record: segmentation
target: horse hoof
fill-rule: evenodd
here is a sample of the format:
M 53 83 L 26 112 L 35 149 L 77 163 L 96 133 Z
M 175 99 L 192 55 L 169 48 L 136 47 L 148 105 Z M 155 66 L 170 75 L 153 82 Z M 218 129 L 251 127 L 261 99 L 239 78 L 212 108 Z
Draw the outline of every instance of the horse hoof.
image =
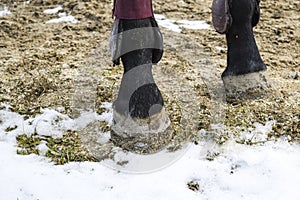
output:
M 170 120 L 163 107 L 160 113 L 158 113 L 146 118 L 132 118 L 129 116 L 125 116 L 118 113 L 115 110 L 113 114 L 114 123 L 112 127 L 111 136 L 111 140 L 115 145 L 120 147 L 131 152 L 141 154 L 150 154 L 155 153 L 165 148 L 170 142 L 172 138 L 173 132 Z
M 267 77 L 266 71 L 259 71 L 261 72 L 248 73 L 250 74 L 234 75 L 226 76 L 222 78 L 224 84 L 226 95 L 227 101 L 237 100 L 256 99 L 262 98 L 266 96 L 267 95 L 269 90 L 273 89 L 273 85 L 272 85 Z

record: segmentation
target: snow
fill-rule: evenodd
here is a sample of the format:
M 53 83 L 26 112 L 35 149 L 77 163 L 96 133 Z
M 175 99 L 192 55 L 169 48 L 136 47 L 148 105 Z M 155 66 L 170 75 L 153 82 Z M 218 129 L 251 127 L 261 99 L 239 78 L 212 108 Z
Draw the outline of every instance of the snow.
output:
M 206 21 L 202 20 L 196 20 L 192 21 L 188 20 L 182 20 L 168 19 L 163 15 L 159 14 L 155 14 L 155 18 L 157 22 L 160 26 L 164 27 L 172 31 L 180 33 L 182 30 L 182 28 L 198 30 L 196 29 L 209 29 L 210 27 L 210 26 Z
M 67 116 L 61 114 L 54 110 L 46 109 L 41 109 L 42 114 L 37 115 L 35 118 L 30 118 L 25 120 L 22 116 L 16 113 L 11 112 L 7 110 L 1 110 L 0 115 L 2 123 L 1 122 L 0 129 L 1 133 L 6 132 L 5 129 L 15 127 L 17 128 L 9 132 L 9 134 L 14 136 L 22 134 L 27 134 L 28 136 L 36 132 L 40 135 L 47 136 L 51 136 L 55 138 L 63 136 L 63 132 L 67 130 L 71 130 L 75 127 L 74 122 Z M 0 134 L 0 140 L 10 140 L 12 137 L 3 137 L 6 135 Z
M 41 141 L 41 142 L 37 147 L 38 151 L 39 149 L 39 154 L 41 155 L 45 155 L 48 150 L 49 150 L 48 146 L 47 146 L 45 141 Z
M 79 20 L 75 19 L 75 17 L 71 15 L 67 15 L 64 11 L 63 13 L 60 13 L 58 14 L 59 18 L 56 18 L 46 21 L 47 24 L 52 23 L 60 23 L 64 22 L 71 23 L 75 24 L 79 22 L 77 21 Z
M 44 10 L 44 13 L 47 14 L 55 14 L 61 10 L 63 9 L 63 7 L 59 5 L 60 6 L 54 7 L 56 8 L 48 9 Z
M 175 20 L 167 19 L 166 19 L 164 15 L 156 14 L 155 13 L 155 18 L 158 24 L 161 26 L 173 31 L 176 32 L 180 33 L 182 31 L 180 27 L 179 26 L 175 24 Z
M 228 49 L 226 47 L 216 46 L 215 48 L 220 51 L 226 51 Z
M 291 144 L 284 140 L 272 141 L 249 146 L 229 141 L 219 149 L 220 155 L 211 162 L 203 158 L 203 149 L 207 142 L 203 141 L 198 145 L 190 145 L 178 159 L 163 168 L 152 172 L 146 171 L 136 174 L 113 169 L 107 167 L 108 161 L 99 163 L 93 162 L 72 162 L 58 167 L 47 158 L 43 156 L 48 148 L 44 142 L 37 147 L 41 152 L 41 156 L 35 155 L 20 156 L 16 154 L 16 136 L 25 133 L 30 135 L 35 131 L 39 134 L 60 137 L 65 130 L 78 128 L 77 121 L 54 110 L 48 109 L 41 109 L 41 113 L 35 117 L 24 120 L 23 116 L 10 111 L 8 105 L 2 105 L 3 108 L 0 112 L 0 199 L 7 200 L 13 199 L 32 200 L 40 199 L 47 200 L 59 199 L 64 200 L 107 199 L 156 199 L 160 200 L 170 199 L 174 200 L 189 199 L 203 199 L 216 200 L 223 199 L 238 200 L 242 199 L 251 200 L 285 199 L 294 200 L 299 199 L 300 193 L 299 187 L 300 181 L 300 147 L 295 144 Z M 248 130 L 243 134 L 248 137 L 255 135 L 261 135 L 260 139 L 270 131 L 274 122 L 270 121 L 263 125 L 257 123 L 252 130 Z M 93 120 L 102 120 L 111 121 L 111 110 L 102 115 L 90 114 Z M 191 181 L 198 182 L 200 190 L 196 192 L 189 190 L 186 184 Z M 132 166 L 142 164 L 137 160 L 130 160 Z M 154 161 L 150 154 L 148 158 L 149 166 Z M 104 103 L 104 107 L 111 109 L 111 103 Z M 7 127 L 16 127 L 13 131 L 6 132 Z M 81 126 L 90 122 L 90 119 L 83 122 Z M 165 152 L 160 155 L 167 155 Z
M 4 6 L 2 11 L 1 9 L 0 12 L 0 17 L 4 17 L 3 16 L 12 14 L 9 10 L 7 6 Z
M 207 21 L 199 20 L 192 21 L 188 20 L 177 20 L 179 21 L 175 21 L 181 25 L 178 26 L 183 27 L 189 29 L 209 29 L 210 27 L 210 25 L 205 22 Z
M 266 142 L 268 137 L 268 133 L 272 132 L 272 126 L 277 122 L 275 121 L 269 121 L 264 125 L 257 123 L 252 124 L 256 127 L 253 129 L 254 128 L 249 128 L 248 130 L 241 133 L 241 138 L 245 140 L 246 141 L 250 141 L 253 143 L 262 142 Z

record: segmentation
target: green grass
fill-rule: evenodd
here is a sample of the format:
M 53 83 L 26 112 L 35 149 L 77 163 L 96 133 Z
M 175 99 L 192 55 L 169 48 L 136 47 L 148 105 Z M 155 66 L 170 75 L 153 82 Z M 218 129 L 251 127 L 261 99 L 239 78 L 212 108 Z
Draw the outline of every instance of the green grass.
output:
M 17 150 L 17 154 L 21 155 L 25 155 L 34 154 L 41 155 L 37 147 L 43 141 L 45 141 L 48 148 L 49 148 L 45 155 L 45 156 L 49 158 L 58 165 L 62 165 L 71 162 L 95 161 L 97 160 L 90 155 L 81 143 L 80 139 L 77 133 L 73 131 L 69 131 L 61 138 L 56 138 L 50 137 L 40 136 L 36 134 L 32 134 L 30 137 L 24 134 L 17 136 L 17 145 L 20 149 Z

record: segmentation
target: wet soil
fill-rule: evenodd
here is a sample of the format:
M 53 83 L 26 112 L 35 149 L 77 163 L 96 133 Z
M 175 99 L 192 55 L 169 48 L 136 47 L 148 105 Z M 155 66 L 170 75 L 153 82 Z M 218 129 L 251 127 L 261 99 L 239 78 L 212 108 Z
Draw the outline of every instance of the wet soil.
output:
M 101 65 L 101 78 L 97 84 L 97 102 L 112 102 L 115 89 L 119 83 L 122 73 L 122 66 L 113 66 L 108 57 L 104 60 L 97 57 L 93 52 L 99 53 L 108 51 L 103 44 L 108 40 L 113 21 L 111 17 L 111 1 L 105 0 L 98 1 L 94 0 L 77 1 L 43 0 L 21 1 L 5 1 L 0 2 L 0 10 L 5 4 L 13 14 L 0 17 L 0 102 L 11 105 L 13 110 L 26 116 L 36 114 L 40 107 L 54 108 L 61 107 L 64 113 L 72 115 L 72 104 L 78 72 L 86 70 L 87 62 L 91 69 Z M 269 133 L 270 138 L 274 138 L 284 135 L 291 141 L 300 140 L 300 31 L 300 2 L 290 0 L 261 1 L 261 18 L 259 24 L 254 29 L 255 36 L 262 58 L 267 66 L 270 80 L 274 83 L 275 90 L 263 98 L 238 101 L 225 104 L 226 108 L 222 110 L 224 118 L 222 122 L 235 134 L 252 127 L 254 122 L 259 122 L 263 124 L 267 121 L 274 120 L 274 131 Z M 213 117 L 213 95 L 209 83 L 201 73 L 209 66 L 214 68 L 215 77 L 220 77 L 226 66 L 226 49 L 225 36 L 215 32 L 213 28 L 206 30 L 195 30 L 183 29 L 182 34 L 178 38 L 183 43 L 188 41 L 196 45 L 186 55 L 183 50 L 172 47 L 171 41 L 172 33 L 168 30 L 162 28 L 166 43 L 166 49 L 163 59 L 158 65 L 163 69 L 178 73 L 175 77 L 182 77 L 186 80 L 184 96 L 189 90 L 196 104 L 197 119 L 191 122 L 196 126 L 195 130 L 208 129 Z M 205 0 L 192 0 L 176 1 L 167 0 L 154 2 L 155 13 L 164 15 L 168 18 L 176 19 L 205 20 L 211 25 L 211 1 Z M 161 86 L 163 91 L 171 119 L 174 124 L 184 117 L 180 111 L 185 104 L 176 103 L 179 99 L 169 94 L 166 87 Z M 69 23 L 50 24 L 46 23 L 49 19 L 58 18 L 57 14 L 48 15 L 42 12 L 46 9 L 53 8 L 61 4 L 64 9 L 58 12 L 64 12 L 75 17 L 80 22 L 75 24 Z M 208 61 L 195 63 L 194 61 L 203 59 Z M 96 109 L 101 112 L 100 108 Z

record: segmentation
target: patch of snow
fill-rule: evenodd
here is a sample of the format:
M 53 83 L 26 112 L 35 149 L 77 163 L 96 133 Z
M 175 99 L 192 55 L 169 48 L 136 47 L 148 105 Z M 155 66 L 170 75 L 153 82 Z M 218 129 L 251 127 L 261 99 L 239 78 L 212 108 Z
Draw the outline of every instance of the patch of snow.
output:
M 25 120 L 23 116 L 22 116 L 17 113 L 11 112 L 8 105 L 1 104 L 2 109 L 0 111 L 0 132 L 6 134 L 0 134 L 0 140 L 4 141 L 9 139 L 14 141 L 13 137 L 6 137 L 9 135 L 14 137 L 18 135 L 25 134 L 29 136 L 35 133 L 39 135 L 46 136 L 51 136 L 55 138 L 62 137 L 64 133 L 68 130 L 77 130 L 82 128 L 86 126 L 90 123 L 97 120 L 101 121 L 105 121 L 112 124 L 112 111 L 104 112 L 101 116 L 94 112 L 83 112 L 78 118 L 72 119 L 68 116 L 60 113 L 55 110 L 61 110 L 61 108 L 54 110 L 41 108 L 40 110 L 41 114 L 37 114 L 34 118 L 30 118 Z M 111 107 L 111 103 L 104 103 L 108 110 L 110 105 Z M 12 128 L 14 129 L 7 132 L 6 130 Z
M 96 121 L 97 115 L 95 112 L 83 111 L 85 112 L 81 112 L 79 117 L 75 119 L 74 118 L 74 122 L 76 129 L 81 129 L 85 127 L 89 124 L 95 121 Z
M 259 123 L 254 123 L 255 128 L 250 128 L 246 131 L 242 132 L 241 135 L 242 139 L 246 141 L 250 141 L 253 143 L 266 142 L 268 137 L 268 133 L 272 132 L 272 128 L 276 121 L 269 121 L 264 125 L 263 125 Z
M 48 146 L 47 146 L 45 141 L 41 141 L 41 142 L 37 147 L 37 148 L 39 151 L 39 155 L 45 156 L 46 152 L 49 150 Z
M 57 107 L 55 110 L 60 113 L 64 112 L 65 110 L 65 108 L 63 107 Z
M 168 29 L 172 31 L 180 33 L 182 30 L 182 28 L 191 29 L 195 29 L 193 30 L 200 29 L 209 29 L 210 27 L 210 26 L 206 21 L 200 20 L 191 21 L 189 20 L 181 20 L 167 19 L 164 15 L 158 14 L 154 14 L 155 18 L 159 25 Z
M 168 29 L 172 31 L 180 33 L 182 31 L 180 27 L 177 25 L 175 23 L 176 20 L 166 19 L 167 18 L 163 15 L 159 14 L 156 14 L 154 15 L 156 20 L 159 25 Z
M 197 145 L 192 145 L 179 160 L 167 167 L 153 173 L 131 174 L 113 170 L 105 166 L 106 162 L 73 162 L 61 166 L 57 166 L 44 156 L 32 155 L 22 156 L 16 154 L 16 144 L 15 137 L 27 130 L 33 131 L 38 122 L 45 121 L 40 125 L 44 128 L 63 132 L 64 129 L 75 127 L 74 120 L 56 111 L 48 109 L 41 109 L 41 113 L 34 118 L 24 120 L 22 116 L 9 110 L 9 106 L 1 104 L 0 115 L 0 188 L 6 188 L 0 191 L 0 199 L 24 199 L 28 200 L 39 199 L 47 200 L 58 199 L 74 199 L 78 200 L 93 199 L 100 197 L 104 199 L 144 199 L 149 200 L 154 199 L 163 200 L 167 199 L 178 200 L 184 199 L 195 200 L 202 199 L 217 200 L 222 199 L 227 200 L 255 200 L 284 199 L 295 200 L 299 199 L 300 193 L 299 187 L 300 181 L 300 147 L 296 144 L 291 144 L 284 140 L 270 141 L 256 145 L 250 145 L 238 144 L 233 141 L 228 142 L 221 146 L 219 156 L 210 161 L 203 158 L 202 152 L 206 142 L 202 141 Z M 268 122 L 264 125 L 257 123 L 248 134 L 253 133 L 261 135 L 266 135 L 271 131 L 273 122 Z M 188 189 L 186 184 L 191 181 L 197 182 L 199 186 L 199 191 L 194 192 Z M 38 148 L 43 155 L 47 149 L 46 143 L 41 143 Z M 142 164 L 137 160 L 127 163 L 132 166 Z M 13 131 L 6 132 L 7 127 L 16 127 Z M 49 131 L 55 136 L 60 135 L 54 131 Z M 110 103 L 103 105 L 110 109 Z M 149 156 L 149 165 L 151 165 L 151 154 Z M 118 159 L 122 162 L 122 154 Z M 100 116 L 94 115 L 95 120 Z
M 104 121 L 108 123 L 109 125 L 113 125 L 113 116 L 112 103 L 107 102 L 103 102 L 101 107 L 105 108 L 107 111 L 103 113 L 102 114 L 97 116 L 96 119 L 100 121 Z
M 46 23 L 48 24 L 51 23 L 60 23 L 64 22 L 71 23 L 75 24 L 79 22 L 78 21 L 77 18 L 76 20 L 74 16 L 68 15 L 65 13 L 59 13 L 59 18 L 55 18 L 47 21 Z
M 210 27 L 210 26 L 206 21 L 202 20 L 197 20 L 193 21 L 187 20 L 177 20 L 179 21 L 175 21 L 180 24 L 178 25 L 181 27 L 183 27 L 187 29 L 209 29 Z
M 13 14 L 9 11 L 9 10 L 7 6 L 4 6 L 2 11 L 1 9 L 0 12 L 0 17 L 7 15 Z
M 61 17 L 66 17 L 68 15 L 64 12 L 60 13 L 58 13 L 58 16 Z
M 108 110 L 112 111 L 112 103 L 110 102 L 102 102 L 102 107 Z
M 24 124 L 24 118 L 20 115 L 17 113 L 16 113 L 9 111 L 9 106 L 5 106 L 4 109 L 0 110 L 0 141 L 10 142 L 14 142 L 15 140 L 14 136 L 22 134 L 27 131 L 23 126 Z M 8 132 L 7 133 L 7 129 L 12 128 L 14 127 L 14 129 Z
M 105 144 L 105 143 L 109 142 L 110 138 L 110 132 L 105 132 L 100 134 L 99 133 L 99 137 L 97 141 L 97 142 L 101 144 Z
M 59 5 L 60 6 L 54 7 L 56 8 L 48 9 L 44 10 L 44 13 L 47 14 L 55 14 L 61 10 L 63 9 L 63 7 Z
M 228 49 L 226 47 L 216 46 L 215 48 L 220 51 L 226 51 Z
M 46 109 L 41 109 L 42 114 L 38 115 L 33 119 L 29 120 L 34 127 L 37 134 L 45 136 L 62 137 L 63 135 L 63 131 L 70 130 L 74 129 L 74 124 L 73 120 L 69 118 L 69 117 L 58 112 L 54 110 Z

